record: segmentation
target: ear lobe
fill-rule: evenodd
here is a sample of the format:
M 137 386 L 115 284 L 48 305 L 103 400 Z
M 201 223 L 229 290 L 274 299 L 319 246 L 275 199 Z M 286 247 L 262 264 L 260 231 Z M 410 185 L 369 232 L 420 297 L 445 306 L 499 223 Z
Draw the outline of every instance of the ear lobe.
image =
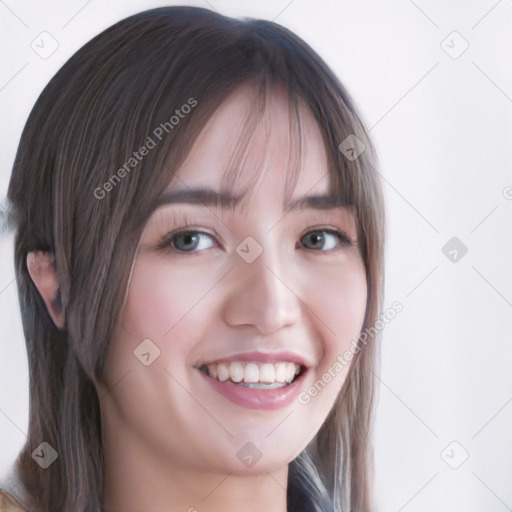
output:
M 63 310 L 61 301 L 58 277 L 49 252 L 37 251 L 28 253 L 26 262 L 28 271 L 32 280 L 37 288 L 55 325 L 62 330 L 65 323 Z

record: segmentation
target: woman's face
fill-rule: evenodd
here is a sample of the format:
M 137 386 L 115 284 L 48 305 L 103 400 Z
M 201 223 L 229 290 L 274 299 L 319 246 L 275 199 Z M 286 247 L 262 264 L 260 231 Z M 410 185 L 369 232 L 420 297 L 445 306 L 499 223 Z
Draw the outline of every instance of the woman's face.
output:
M 244 473 L 272 471 L 290 462 L 307 446 L 327 417 L 347 375 L 347 368 L 340 369 L 336 362 L 361 332 L 367 297 L 365 268 L 356 243 L 356 222 L 348 207 L 317 208 L 319 201 L 288 211 L 283 204 L 289 144 L 289 124 L 286 98 L 277 90 L 264 114 L 272 133 L 266 142 L 263 124 L 255 132 L 243 171 L 249 173 L 266 156 L 260 181 L 245 194 L 246 210 L 197 202 L 189 203 L 196 189 L 218 191 L 230 157 L 235 149 L 240 127 L 253 101 L 247 89 L 241 89 L 219 108 L 199 137 L 190 154 L 167 189 L 168 201 L 156 210 L 145 227 L 134 264 L 125 308 L 109 350 L 104 379 L 109 391 L 101 400 L 104 429 L 125 448 L 135 442 L 141 455 L 187 470 Z M 310 111 L 303 116 L 306 142 L 302 173 L 292 195 L 292 202 L 308 196 L 329 196 L 327 159 L 320 131 Z M 298 377 L 294 363 L 301 365 Z

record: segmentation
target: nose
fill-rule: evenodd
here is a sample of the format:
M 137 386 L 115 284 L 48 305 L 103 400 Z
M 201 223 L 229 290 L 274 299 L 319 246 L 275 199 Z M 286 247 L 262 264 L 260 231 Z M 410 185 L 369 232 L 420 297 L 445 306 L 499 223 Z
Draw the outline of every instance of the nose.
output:
M 294 289 L 297 285 L 293 270 L 287 262 L 272 256 L 268 248 L 264 248 L 262 253 L 253 263 L 248 263 L 240 258 L 235 263 L 236 267 L 230 275 L 234 285 L 229 288 L 229 296 L 225 303 L 225 321 L 232 326 L 251 325 L 263 334 L 270 334 L 286 326 L 294 324 L 300 318 L 301 302 Z

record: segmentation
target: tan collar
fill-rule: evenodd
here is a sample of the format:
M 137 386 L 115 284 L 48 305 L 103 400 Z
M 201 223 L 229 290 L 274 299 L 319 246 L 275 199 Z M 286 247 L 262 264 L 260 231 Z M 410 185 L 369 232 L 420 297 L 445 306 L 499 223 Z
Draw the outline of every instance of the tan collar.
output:
M 27 512 L 27 510 L 11 495 L 6 491 L 0 488 L 0 511 L 5 512 Z

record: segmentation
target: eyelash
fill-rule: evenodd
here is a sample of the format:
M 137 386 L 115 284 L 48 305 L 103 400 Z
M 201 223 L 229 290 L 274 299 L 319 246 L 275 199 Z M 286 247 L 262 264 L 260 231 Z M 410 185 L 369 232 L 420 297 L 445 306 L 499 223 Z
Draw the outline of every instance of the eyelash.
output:
M 185 251 L 178 249 L 173 246 L 173 240 L 180 235 L 194 234 L 205 235 L 213 239 L 217 238 L 213 235 L 198 229 L 192 229 L 196 226 L 187 224 L 179 228 L 164 236 L 156 246 L 156 250 L 161 250 L 165 252 L 170 252 L 185 256 L 194 255 L 198 255 L 209 249 Z M 301 238 L 314 233 L 327 233 L 335 236 L 339 239 L 340 246 L 333 249 L 321 250 L 309 249 L 313 252 L 320 253 L 328 253 L 352 246 L 354 243 L 346 234 L 339 230 L 327 227 L 319 227 L 311 230 L 302 235 Z

